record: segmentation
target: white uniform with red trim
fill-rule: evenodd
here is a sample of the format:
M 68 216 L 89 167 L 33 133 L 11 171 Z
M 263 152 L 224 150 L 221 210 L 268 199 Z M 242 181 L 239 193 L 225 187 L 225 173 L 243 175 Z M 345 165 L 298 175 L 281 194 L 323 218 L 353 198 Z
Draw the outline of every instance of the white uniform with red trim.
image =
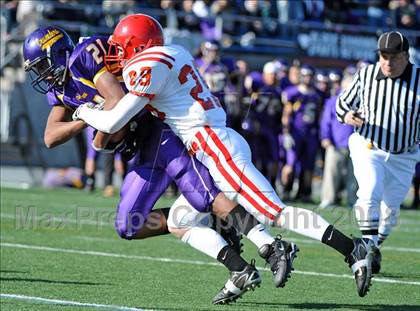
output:
M 226 127 L 226 114 L 215 96 L 213 96 L 194 65 L 192 55 L 180 46 L 163 46 L 150 48 L 132 58 L 126 65 L 123 71 L 123 76 L 127 87 L 132 94 L 149 98 L 149 102 L 146 107 L 164 120 L 181 139 L 188 149 L 194 152 L 198 160 L 202 162 L 209 170 L 218 187 L 231 199 L 242 205 L 261 222 L 271 224 L 285 206 L 267 180 L 254 166 L 251 161 L 251 152 L 248 144 L 243 137 L 233 130 Z

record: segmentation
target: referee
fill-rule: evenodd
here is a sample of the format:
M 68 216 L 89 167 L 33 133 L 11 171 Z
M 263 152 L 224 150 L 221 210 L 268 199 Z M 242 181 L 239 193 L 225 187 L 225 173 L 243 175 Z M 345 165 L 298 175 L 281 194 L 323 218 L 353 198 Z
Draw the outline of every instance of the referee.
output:
M 356 131 L 349 137 L 349 147 L 355 174 L 359 187 L 357 194 L 358 199 L 355 205 L 355 212 L 363 237 L 372 239 L 378 247 L 388 236 L 392 228 L 397 222 L 400 206 L 409 190 L 416 163 L 420 161 L 419 143 L 420 139 L 420 70 L 418 66 L 410 63 L 408 54 L 409 42 L 398 30 L 382 34 L 378 41 L 379 62 L 365 67 L 357 73 L 348 89 L 338 99 L 336 105 L 336 114 L 339 121 L 354 126 Z M 377 247 L 374 252 L 372 267 L 373 274 L 380 271 L 381 255 Z

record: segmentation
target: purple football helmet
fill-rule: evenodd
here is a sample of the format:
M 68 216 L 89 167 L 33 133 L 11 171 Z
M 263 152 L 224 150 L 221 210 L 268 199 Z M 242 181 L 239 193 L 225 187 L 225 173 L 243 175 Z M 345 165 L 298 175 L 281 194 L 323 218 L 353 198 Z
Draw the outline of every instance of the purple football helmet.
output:
M 65 31 L 58 27 L 52 26 L 48 26 L 39 28 L 26 37 L 23 46 L 24 68 L 31 76 L 33 88 L 44 95 L 54 87 L 63 87 L 66 79 L 69 59 L 74 48 L 74 44 L 69 36 Z

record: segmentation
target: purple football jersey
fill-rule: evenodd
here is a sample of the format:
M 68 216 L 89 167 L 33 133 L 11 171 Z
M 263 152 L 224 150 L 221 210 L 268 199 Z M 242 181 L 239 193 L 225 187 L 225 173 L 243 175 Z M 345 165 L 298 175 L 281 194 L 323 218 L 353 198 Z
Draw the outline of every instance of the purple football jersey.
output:
M 291 131 L 303 133 L 310 133 L 314 134 L 317 132 L 319 125 L 319 119 L 321 104 L 321 100 L 318 93 L 313 90 L 306 93 L 301 92 L 298 86 L 293 86 L 286 89 L 283 94 L 283 100 L 287 103 L 291 104 L 293 108 L 293 112 L 289 121 Z
M 104 57 L 108 51 L 107 37 L 99 36 L 94 36 L 86 39 L 76 46 L 70 57 L 69 64 L 69 69 L 71 77 L 63 89 L 54 89 L 47 93 L 48 102 L 51 106 L 58 105 L 64 105 L 72 109 L 76 109 L 80 105 L 87 102 L 91 102 L 99 104 L 105 100 L 99 93 L 95 86 L 96 81 L 102 73 L 106 71 L 104 63 Z M 121 86 L 126 90 L 123 80 L 121 79 Z

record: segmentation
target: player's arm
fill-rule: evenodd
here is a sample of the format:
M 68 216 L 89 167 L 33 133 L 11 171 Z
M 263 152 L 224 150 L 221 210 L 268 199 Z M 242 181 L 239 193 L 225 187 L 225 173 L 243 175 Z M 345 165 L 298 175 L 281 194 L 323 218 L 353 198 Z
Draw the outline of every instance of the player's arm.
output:
M 120 83 L 114 75 L 106 71 L 100 75 L 100 76 L 96 81 L 95 85 L 98 91 L 105 100 L 104 110 L 110 110 L 115 107 L 119 100 L 123 98 L 125 94 L 120 84 Z M 123 129 L 116 133 L 112 135 L 102 132 L 98 132 L 93 140 L 93 144 L 95 148 L 101 149 L 105 148 L 109 141 L 118 142 L 122 140 L 126 132 L 123 127 Z
M 111 134 L 115 133 L 121 129 L 138 113 L 144 108 L 149 101 L 149 98 L 136 95 L 130 92 L 125 95 L 115 106 L 113 109 L 106 111 L 99 111 L 84 105 L 80 106 L 73 118 L 84 120 L 87 123 L 99 131 Z
M 358 72 L 350 85 L 338 98 L 336 104 L 336 115 L 338 120 L 343 123 L 358 127 L 362 126 L 364 121 L 356 112 L 360 104 L 361 81 L 360 80 L 360 72 Z
M 71 121 L 72 111 L 64 106 L 62 105 L 56 105 L 52 107 L 49 115 L 44 133 L 44 142 L 47 148 L 52 148 L 57 146 L 67 141 L 82 131 L 86 127 L 86 123 L 82 121 Z
M 76 119 L 81 119 L 100 131 L 108 133 L 114 133 L 118 131 L 132 119 L 135 115 L 141 111 L 156 94 L 159 94 L 164 87 L 170 75 L 170 71 L 173 65 L 167 61 L 162 59 L 161 61 L 157 61 L 147 60 L 136 63 L 125 68 L 123 73 L 126 86 L 130 88 L 130 92 L 125 95 L 112 110 L 106 111 L 100 111 L 84 106 L 80 107 L 73 117 Z
M 282 102 L 284 103 L 283 110 L 281 118 L 282 130 L 284 134 L 289 133 L 290 120 L 293 113 L 293 105 L 285 91 L 282 94 Z

